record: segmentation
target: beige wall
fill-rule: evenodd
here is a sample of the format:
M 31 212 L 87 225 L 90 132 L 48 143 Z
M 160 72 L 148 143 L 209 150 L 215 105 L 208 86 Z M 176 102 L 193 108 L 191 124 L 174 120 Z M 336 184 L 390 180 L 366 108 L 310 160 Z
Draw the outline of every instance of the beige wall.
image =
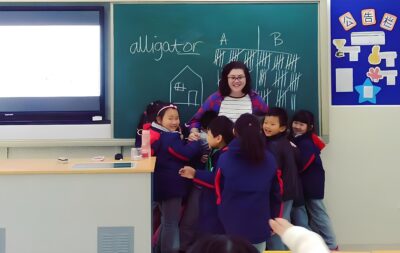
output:
M 395 248 L 400 249 L 400 183 L 400 166 L 398 126 L 400 122 L 396 115 L 400 114 L 400 107 L 330 107 L 330 141 L 328 147 L 322 154 L 327 176 L 326 191 L 326 202 L 336 231 L 339 243 L 345 245 L 349 244 L 356 248 Z

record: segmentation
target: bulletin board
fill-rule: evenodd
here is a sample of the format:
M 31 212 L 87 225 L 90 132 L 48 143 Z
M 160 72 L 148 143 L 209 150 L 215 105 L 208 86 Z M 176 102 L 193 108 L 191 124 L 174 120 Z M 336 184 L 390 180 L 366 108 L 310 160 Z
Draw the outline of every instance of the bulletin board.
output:
M 400 10 L 398 0 L 355 0 L 351 1 L 345 0 L 331 0 L 331 78 L 332 105 L 366 106 L 377 105 L 400 105 L 400 81 L 399 76 L 400 28 Z

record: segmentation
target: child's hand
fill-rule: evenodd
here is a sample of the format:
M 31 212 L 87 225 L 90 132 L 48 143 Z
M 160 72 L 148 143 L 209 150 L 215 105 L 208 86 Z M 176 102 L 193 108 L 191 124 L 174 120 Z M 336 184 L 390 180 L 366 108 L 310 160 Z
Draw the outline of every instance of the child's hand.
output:
M 208 159 L 208 155 L 207 154 L 203 154 L 205 155 L 202 155 L 200 160 L 202 163 L 206 163 Z
M 190 141 L 198 141 L 200 138 L 200 133 L 196 132 L 193 132 L 189 134 L 188 139 Z
M 189 166 L 185 166 L 179 170 L 179 173 L 181 177 L 184 177 L 189 179 L 193 179 L 195 175 L 196 171 L 195 169 Z
M 190 133 L 188 137 L 188 140 L 191 141 L 198 141 L 200 138 L 200 134 L 198 129 L 196 128 L 192 128 L 190 131 Z

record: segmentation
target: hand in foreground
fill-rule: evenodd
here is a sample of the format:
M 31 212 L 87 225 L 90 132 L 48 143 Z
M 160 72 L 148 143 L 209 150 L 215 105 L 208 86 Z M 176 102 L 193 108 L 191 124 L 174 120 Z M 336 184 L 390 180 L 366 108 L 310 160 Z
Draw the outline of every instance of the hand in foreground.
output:
M 189 166 L 185 166 L 179 170 L 179 173 L 181 177 L 184 177 L 189 179 L 193 179 L 195 175 L 196 171 L 195 169 Z
M 280 236 L 284 235 L 283 234 L 288 228 L 294 226 L 285 219 L 281 218 L 276 218 L 274 219 L 270 219 L 269 222 L 270 226 L 273 231 L 274 232 Z
M 286 220 L 281 218 L 277 218 L 273 219 L 269 219 L 269 223 L 273 231 L 280 236 L 282 240 L 285 244 L 292 252 L 313 253 L 331 253 L 328 248 L 321 236 L 316 233 L 305 228 L 300 226 L 294 226 Z

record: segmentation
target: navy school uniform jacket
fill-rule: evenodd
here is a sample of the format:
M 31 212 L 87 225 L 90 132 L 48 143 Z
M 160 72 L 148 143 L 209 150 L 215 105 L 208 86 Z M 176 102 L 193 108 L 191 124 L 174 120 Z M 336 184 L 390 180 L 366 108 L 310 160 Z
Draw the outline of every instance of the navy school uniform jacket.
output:
M 297 200 L 302 193 L 297 163 L 296 162 L 295 149 L 287 138 L 286 132 L 284 132 L 274 136 L 266 137 L 266 146 L 269 151 L 273 154 L 277 162 L 278 168 L 282 173 L 283 187 L 283 192 L 282 201 Z
M 228 146 L 228 150 L 221 155 L 217 163 L 218 170 L 215 181 L 219 217 L 224 227 L 226 234 L 234 235 L 244 237 L 253 244 L 260 243 L 266 241 L 270 236 L 271 231 L 268 222 L 269 218 L 282 217 L 282 204 L 281 200 L 282 188 L 282 182 L 277 174 L 277 165 L 273 156 L 269 151 L 265 150 L 266 159 L 258 164 L 251 164 L 247 158 L 243 156 L 240 150 L 240 143 L 239 139 L 234 139 Z
M 303 187 L 304 197 L 306 199 L 323 199 L 324 197 L 325 173 L 320 155 L 320 148 L 313 140 L 312 133 L 306 133 L 296 137 L 292 137 L 292 140 L 298 148 L 300 152 L 300 175 Z
M 224 230 L 222 225 L 218 217 L 218 211 L 216 203 L 217 197 L 216 199 L 215 184 L 214 185 L 216 170 L 217 172 L 216 166 L 219 156 L 227 150 L 227 147 L 220 149 L 213 149 L 210 153 L 207 163 L 206 170 L 197 170 L 193 182 L 201 186 L 202 186 L 202 190 L 199 203 L 199 230 L 204 233 L 215 234 L 223 234 Z
M 161 201 L 177 197 L 184 197 L 188 194 L 192 181 L 188 179 L 181 177 L 178 172 L 182 167 L 188 164 L 190 160 L 200 154 L 200 144 L 198 141 L 194 141 L 186 143 L 182 140 L 179 132 L 171 132 L 154 122 L 153 122 L 150 129 L 150 139 L 152 151 L 152 155 L 157 156 L 153 178 L 153 196 L 155 201 Z

